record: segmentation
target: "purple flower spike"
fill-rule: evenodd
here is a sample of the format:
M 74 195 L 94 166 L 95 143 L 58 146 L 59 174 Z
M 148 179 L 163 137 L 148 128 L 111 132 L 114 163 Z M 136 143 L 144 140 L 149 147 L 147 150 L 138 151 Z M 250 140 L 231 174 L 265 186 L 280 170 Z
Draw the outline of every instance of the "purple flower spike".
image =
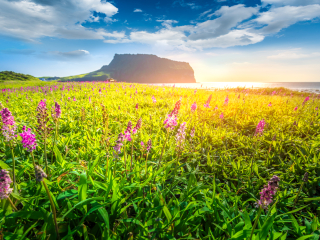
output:
M 36 148 L 37 144 L 36 145 L 36 140 L 35 135 L 31 133 L 31 129 L 29 128 L 28 130 L 20 134 L 20 135 L 22 138 L 22 143 L 24 148 L 27 148 L 28 151 L 31 152 Z M 24 128 L 25 130 L 25 125 Z
M 44 178 L 47 178 L 47 176 L 45 172 L 44 172 L 42 168 L 37 165 L 35 167 L 35 173 L 36 181 L 39 182 L 43 181 Z
M 269 181 L 267 186 L 264 186 L 264 187 L 260 193 L 260 199 L 257 204 L 257 205 L 263 207 L 261 208 L 267 209 L 270 204 L 272 203 L 273 199 L 273 197 L 276 193 L 279 186 L 279 183 L 280 179 L 278 176 L 274 175 Z
M 1 171 L 0 169 L 0 199 L 7 199 L 13 190 L 14 189 L 10 188 L 10 183 L 11 185 L 12 181 L 7 170 L 2 169 Z
M 191 106 L 191 110 L 192 112 L 196 111 L 197 107 L 197 105 L 195 101 Z
M 262 135 L 264 130 L 265 124 L 265 122 L 263 118 L 258 124 L 256 128 L 255 135 L 255 136 L 260 135 Z
M 149 152 L 151 150 L 152 146 L 151 139 L 149 139 L 147 143 L 147 152 Z

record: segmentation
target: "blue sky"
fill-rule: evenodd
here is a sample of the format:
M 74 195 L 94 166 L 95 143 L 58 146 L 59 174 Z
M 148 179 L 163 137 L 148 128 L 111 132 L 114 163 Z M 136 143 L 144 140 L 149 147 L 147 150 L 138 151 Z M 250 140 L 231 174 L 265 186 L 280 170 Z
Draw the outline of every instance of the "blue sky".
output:
M 153 54 L 179 61 L 187 61 L 194 68 L 196 81 L 259 81 L 263 82 L 308 81 L 320 81 L 320 0 L 172 0 L 151 1 L 143 0 L 132 1 L 118 0 L 109 1 L 101 0 L 0 0 L 0 71 L 8 70 L 40 76 L 66 76 L 90 72 L 98 69 L 103 65 L 109 64 L 115 53 L 138 53 Z

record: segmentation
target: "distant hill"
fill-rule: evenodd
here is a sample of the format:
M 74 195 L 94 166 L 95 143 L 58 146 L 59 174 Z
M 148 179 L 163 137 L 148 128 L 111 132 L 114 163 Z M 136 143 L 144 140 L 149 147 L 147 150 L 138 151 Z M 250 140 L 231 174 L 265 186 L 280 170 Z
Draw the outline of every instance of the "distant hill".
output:
M 65 77 L 62 77 L 58 80 L 61 81 L 103 81 L 110 78 L 110 74 L 108 73 L 103 72 L 98 70 L 99 71 L 96 71 L 84 74 L 77 75 Z
M 140 54 L 116 54 L 109 65 L 105 65 L 99 70 L 90 73 L 62 78 L 59 80 L 66 81 L 90 81 L 105 80 L 111 77 L 119 81 L 127 82 L 148 83 L 195 83 L 194 72 L 191 66 L 186 62 L 180 62 L 158 57 L 156 55 Z
M 0 81 L 4 82 L 5 81 L 40 81 L 39 79 L 30 75 L 29 75 L 18 73 L 11 71 L 3 71 L 1 72 L 0 73 Z

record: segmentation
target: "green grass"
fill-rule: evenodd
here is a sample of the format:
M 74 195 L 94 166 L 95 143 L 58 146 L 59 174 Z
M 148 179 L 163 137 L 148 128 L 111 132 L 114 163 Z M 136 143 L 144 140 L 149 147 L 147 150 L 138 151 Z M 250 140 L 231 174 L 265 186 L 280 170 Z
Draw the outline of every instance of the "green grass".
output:
M 311 99 L 303 104 L 306 94 L 291 91 L 287 89 L 251 89 L 197 90 L 150 86 L 139 84 L 113 83 L 95 83 L 62 83 L 36 90 L 21 91 L 20 86 L 16 85 L 17 91 L 0 93 L 0 102 L 11 111 L 17 124 L 17 132 L 22 132 L 22 126 L 29 127 L 36 136 L 38 145 L 34 153 L 36 163 L 45 169 L 45 155 L 48 160 L 49 176 L 45 181 L 51 194 L 57 214 L 60 239 L 250 239 L 251 231 L 255 240 L 319 239 L 320 189 L 320 169 L 319 164 L 320 150 L 320 119 L 317 108 L 320 102 L 317 95 L 309 94 Z M 24 149 L 19 135 L 13 144 L 18 193 L 13 193 L 10 197 L 18 211 L 13 211 L 8 200 L 2 200 L 0 207 L 0 225 L 4 239 L 57 239 L 53 219 L 53 210 L 43 184 L 36 183 L 31 154 Z M 259 192 L 274 174 L 280 177 L 279 188 L 271 204 L 259 214 L 256 204 L 260 197 Z M 37 132 L 37 106 L 41 99 L 46 99 L 49 126 L 52 130 L 44 145 L 43 131 Z M 119 135 L 126 130 L 129 120 L 135 125 L 140 117 L 143 124 L 131 142 L 124 142 L 119 155 L 113 150 Z M 12 172 L 13 162 L 10 145 L 1 135 L 0 154 L 0 166 Z M 178 125 L 168 133 L 163 122 L 181 97 L 181 106 L 177 117 Z M 180 149 L 176 141 L 179 125 L 186 121 L 186 134 Z M 55 101 L 61 105 L 62 115 L 58 122 L 54 121 L 50 113 Z M 267 122 L 262 135 L 255 136 L 256 125 L 263 119 Z M 141 140 L 146 144 L 150 138 L 153 146 L 148 154 L 141 145 Z M 298 194 L 305 172 L 310 175 Z M 202 107 L 212 93 L 210 108 Z M 195 101 L 198 107 L 193 113 L 190 108 Z M 195 127 L 195 137 L 190 137 L 190 131 Z M 227 95 L 230 103 L 223 104 Z M 156 98 L 156 103 L 152 103 L 152 96 Z M 256 229 L 252 230 L 257 219 Z M 220 118 L 222 112 L 225 118 Z

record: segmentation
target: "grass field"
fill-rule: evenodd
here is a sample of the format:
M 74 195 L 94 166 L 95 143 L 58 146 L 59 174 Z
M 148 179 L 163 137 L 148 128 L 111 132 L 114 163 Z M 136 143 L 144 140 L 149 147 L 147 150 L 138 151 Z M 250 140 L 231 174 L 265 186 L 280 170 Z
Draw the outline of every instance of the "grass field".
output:
M 319 239 L 320 187 L 320 138 L 319 95 L 294 92 L 287 89 L 244 89 L 196 90 L 171 87 L 121 83 L 92 82 L 88 83 L 54 83 L 50 86 L 38 87 L 14 84 L 0 93 L 3 134 L 0 138 L 0 168 L 8 170 L 11 180 L 15 175 L 16 189 L 3 189 L 4 180 L 1 181 L 0 228 L 3 239 L 213 239 L 245 239 L 250 240 Z M 6 176 L 7 186 L 15 187 Z M 9 117 L 6 107 L 15 119 Z M 13 129 L 17 135 L 12 134 Z

